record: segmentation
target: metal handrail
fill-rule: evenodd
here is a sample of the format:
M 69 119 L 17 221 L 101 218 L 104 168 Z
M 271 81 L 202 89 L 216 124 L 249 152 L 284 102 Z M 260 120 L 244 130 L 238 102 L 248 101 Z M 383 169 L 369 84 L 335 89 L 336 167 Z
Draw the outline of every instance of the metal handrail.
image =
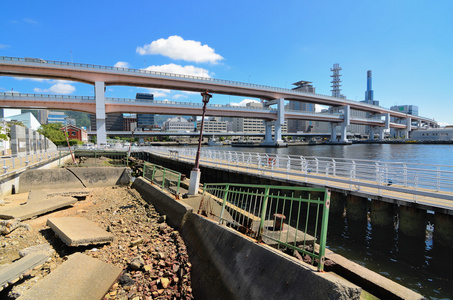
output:
M 201 150 L 200 163 L 214 163 L 216 168 L 223 168 L 237 171 L 241 168 L 257 171 L 261 174 L 275 178 L 287 178 L 291 176 L 298 176 L 300 180 L 306 182 L 307 178 L 323 179 L 329 187 L 336 183 L 349 184 L 349 190 L 358 190 L 365 187 L 378 188 L 380 194 L 383 190 L 413 194 L 415 202 L 418 196 L 428 196 L 442 199 L 453 200 L 453 166 L 442 165 L 376 161 L 360 159 L 335 158 L 307 156 L 283 155 L 215 150 Z M 191 161 L 195 156 L 196 148 L 148 147 L 150 152 L 160 155 L 168 155 L 168 149 L 179 151 L 179 159 L 185 159 Z M 272 164 L 269 164 L 269 158 L 272 158 Z
M 12 155 L 4 156 L 0 158 L 0 167 L 3 169 L 0 172 L 0 176 L 8 175 L 14 172 L 20 171 L 35 165 L 39 163 L 53 159 L 60 158 L 60 151 L 55 149 L 53 150 L 40 150 L 29 153 L 23 153 L 16 155 Z

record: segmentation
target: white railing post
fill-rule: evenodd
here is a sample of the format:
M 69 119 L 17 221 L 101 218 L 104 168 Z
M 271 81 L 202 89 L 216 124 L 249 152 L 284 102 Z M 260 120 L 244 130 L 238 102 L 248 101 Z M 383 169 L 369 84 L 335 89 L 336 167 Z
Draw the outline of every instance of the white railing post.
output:
M 336 163 L 335 159 L 332 159 L 332 174 L 335 178 L 336 174 Z

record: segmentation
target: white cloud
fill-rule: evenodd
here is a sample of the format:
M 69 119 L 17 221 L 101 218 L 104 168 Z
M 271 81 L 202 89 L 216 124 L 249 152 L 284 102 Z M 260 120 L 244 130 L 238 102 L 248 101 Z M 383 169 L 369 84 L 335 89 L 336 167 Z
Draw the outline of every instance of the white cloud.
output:
M 130 64 L 126 62 L 118 61 L 114 66 L 114 67 L 121 68 L 130 68 Z
M 20 77 L 13 77 L 14 79 L 19 80 L 29 80 L 39 82 L 51 81 L 49 79 L 37 78 Z
M 137 47 L 136 52 L 141 55 L 152 54 L 158 54 L 177 60 L 192 61 L 198 63 L 204 63 L 209 62 L 215 64 L 224 58 L 216 53 L 215 50 L 207 45 L 202 45 L 201 42 L 192 40 L 184 40 L 182 37 L 174 35 L 169 37 L 168 39 L 159 39 L 143 46 L 144 47 Z
M 23 21 L 30 24 L 38 24 L 38 22 L 33 19 L 29 18 L 24 18 Z
M 165 89 L 153 89 L 147 88 L 146 91 L 151 94 L 153 94 L 154 98 L 163 97 L 167 97 L 171 92 L 171 90 Z
M 441 127 L 445 127 L 451 124 L 444 122 L 440 122 L 437 124 Z
M 0 44 L 0 49 L 4 49 L 10 47 L 9 45 L 4 44 Z
M 246 106 L 246 104 L 251 102 L 254 103 L 259 103 L 261 102 L 256 100 L 250 99 L 246 99 L 242 100 L 242 101 L 238 103 L 232 102 L 229 103 L 229 105 L 234 106 Z
M 73 93 L 76 89 L 75 87 L 69 84 L 60 82 L 53 85 L 48 89 L 46 89 L 34 88 L 34 91 L 38 93 L 45 93 L 49 92 L 57 94 L 69 94 Z
M 180 94 L 176 94 L 171 97 L 175 100 L 177 100 L 181 98 L 185 99 L 189 97 L 186 95 Z
M 160 72 L 177 74 L 194 76 L 201 77 L 211 78 L 210 74 L 209 76 L 209 71 L 203 68 L 199 68 L 191 65 L 185 66 L 178 65 L 171 63 L 173 64 L 169 64 L 157 66 L 150 66 L 144 69 L 146 70 Z

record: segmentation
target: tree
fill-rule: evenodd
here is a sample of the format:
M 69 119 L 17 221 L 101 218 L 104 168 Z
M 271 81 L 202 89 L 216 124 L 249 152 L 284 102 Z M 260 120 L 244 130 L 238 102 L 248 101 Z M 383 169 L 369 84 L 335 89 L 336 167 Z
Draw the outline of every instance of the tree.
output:
M 60 129 L 64 126 L 60 123 L 52 123 L 48 124 L 42 124 L 40 128 L 37 130 L 38 132 L 46 137 L 56 144 L 60 144 L 60 143 L 65 141 L 65 134 Z

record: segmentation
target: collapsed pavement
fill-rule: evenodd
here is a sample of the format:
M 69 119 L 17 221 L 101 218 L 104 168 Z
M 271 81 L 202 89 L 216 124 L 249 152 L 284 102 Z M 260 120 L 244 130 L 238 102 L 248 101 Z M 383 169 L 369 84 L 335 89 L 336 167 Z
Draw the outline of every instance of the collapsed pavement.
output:
M 63 296 L 82 299 L 87 290 L 94 289 L 88 293 L 98 299 L 147 299 L 192 299 L 191 276 L 191 268 L 184 243 L 178 233 L 164 222 L 165 218 L 157 213 L 154 208 L 143 201 L 138 193 L 126 187 L 113 186 L 72 191 L 75 203 L 52 212 L 39 213 L 28 220 L 18 223 L 25 226 L 16 226 L 15 230 L 10 230 L 0 237 L 0 282 L 5 289 L 0 294 L 0 298 L 21 299 L 31 299 L 40 293 L 46 298 L 51 297 L 43 292 L 50 289 L 57 300 Z M 49 190 L 45 185 L 46 191 L 37 192 L 33 190 L 27 196 L 27 201 L 23 203 L 24 195 L 13 195 L 6 200 L 6 206 L 0 209 L 24 207 L 28 204 L 54 200 L 60 197 L 71 197 L 70 190 Z M 78 276 L 68 281 L 59 281 L 53 278 L 69 277 L 78 272 L 96 278 L 90 288 L 79 283 Z M 73 220 L 72 229 L 82 224 L 88 228 L 101 230 L 101 237 L 93 235 L 93 231 L 71 232 L 71 224 L 64 220 Z M 24 257 L 20 258 L 19 251 L 31 246 L 41 246 L 48 243 L 54 252 L 36 249 L 28 252 Z M 112 275 L 105 278 L 96 272 L 103 269 Z M 9 273 L 2 277 L 4 268 L 9 268 Z M 95 264 L 100 268 L 91 268 Z M 104 284 L 95 284 L 101 280 Z M 77 270 L 70 266 L 77 265 Z

